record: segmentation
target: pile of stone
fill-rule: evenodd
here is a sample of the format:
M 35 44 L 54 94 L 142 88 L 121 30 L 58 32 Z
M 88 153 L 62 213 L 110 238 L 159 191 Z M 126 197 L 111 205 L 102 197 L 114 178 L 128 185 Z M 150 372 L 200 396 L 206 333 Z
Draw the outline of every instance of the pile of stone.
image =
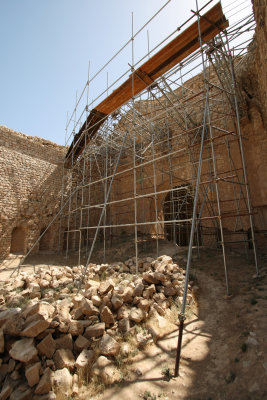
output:
M 97 377 L 105 384 L 111 384 L 121 379 L 113 360 L 122 350 L 123 340 L 137 324 L 145 324 L 155 342 L 164 335 L 178 328 L 165 319 L 174 297 L 178 299 L 183 295 L 184 271 L 167 256 L 161 256 L 155 260 L 146 258 L 138 266 L 144 272 L 135 275 L 134 259 L 115 265 L 89 265 L 81 291 L 77 289 L 83 269 L 82 267 L 58 267 L 42 268 L 36 273 L 21 273 L 11 281 L 5 282 L 0 290 L 1 301 L 0 322 L 0 384 L 2 388 L 0 400 L 44 399 L 54 399 L 58 390 L 66 396 L 78 394 L 78 387 L 81 377 Z M 137 341 L 142 345 L 149 339 L 137 335 Z M 189 292 L 188 303 L 193 300 Z

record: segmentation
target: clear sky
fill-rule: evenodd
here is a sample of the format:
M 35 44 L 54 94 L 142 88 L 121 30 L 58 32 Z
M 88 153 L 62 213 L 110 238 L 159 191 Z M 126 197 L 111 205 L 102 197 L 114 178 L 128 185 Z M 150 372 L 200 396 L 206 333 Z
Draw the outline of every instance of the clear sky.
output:
M 38 136 L 60 144 L 64 144 L 67 111 L 72 112 L 75 105 L 76 92 L 80 93 L 87 79 L 89 59 L 91 76 L 128 41 L 131 35 L 132 23 L 132 11 L 134 16 L 134 33 L 168 1 L 165 0 L 0 0 L 0 13 L 1 17 L 0 34 L 1 61 L 0 66 L 0 124 L 32 136 Z M 148 50 L 147 28 L 149 32 L 149 45 L 151 49 L 193 14 L 190 10 L 195 8 L 195 0 L 171 0 L 164 10 L 154 20 L 135 41 L 135 59 L 144 55 Z M 109 83 L 128 69 L 131 62 L 131 47 L 129 46 L 101 75 L 90 93 L 90 99 L 94 98 L 101 87 L 107 87 L 107 70 Z M 223 6 L 233 2 L 236 0 L 222 0 Z M 207 1 L 200 1 L 200 7 Z

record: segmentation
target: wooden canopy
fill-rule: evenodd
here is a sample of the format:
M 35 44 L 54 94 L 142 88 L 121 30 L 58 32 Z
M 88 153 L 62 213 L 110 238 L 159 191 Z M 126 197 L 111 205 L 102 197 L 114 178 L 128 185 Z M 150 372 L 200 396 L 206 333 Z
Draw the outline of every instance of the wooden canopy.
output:
M 103 123 L 106 117 L 131 99 L 133 95 L 137 95 L 157 79 L 200 47 L 199 37 L 198 22 L 196 21 L 148 60 L 141 67 L 134 71 L 124 83 L 115 90 L 104 100 L 92 110 L 80 130 L 75 136 L 70 146 L 66 156 L 67 160 L 67 165 L 71 166 L 71 159 L 74 163 L 85 147 Z M 200 18 L 200 22 L 201 36 L 204 41 L 208 41 L 215 37 L 220 32 L 229 25 L 222 11 L 221 3 L 219 2 Z M 85 131 L 87 131 L 87 138 L 85 144 Z

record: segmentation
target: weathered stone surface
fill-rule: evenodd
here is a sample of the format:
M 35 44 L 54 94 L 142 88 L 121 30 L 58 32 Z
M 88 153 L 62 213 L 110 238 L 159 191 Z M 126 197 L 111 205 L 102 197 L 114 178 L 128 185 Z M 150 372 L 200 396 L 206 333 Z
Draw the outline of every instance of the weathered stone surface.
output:
M 123 304 L 123 300 L 122 300 L 121 296 L 114 294 L 113 295 L 111 299 L 112 306 L 114 310 L 116 310 L 120 308 Z
M 32 387 L 37 384 L 38 384 L 40 377 L 40 372 L 41 364 L 42 363 L 38 362 L 36 363 L 35 363 L 26 367 L 25 370 L 25 375 L 29 386 Z
M 56 349 L 56 344 L 51 334 L 50 334 L 46 336 L 37 346 L 38 351 L 41 356 L 46 356 L 47 358 L 51 358 L 53 355 Z
M 105 335 L 104 335 L 100 342 L 99 349 L 101 354 L 109 356 L 113 355 L 113 356 L 118 354 L 120 350 L 120 344 L 114 339 L 109 335 L 107 334 Z
M 151 300 L 143 299 L 141 299 L 138 303 L 138 308 L 139 308 L 144 311 L 147 312 L 148 312 L 151 304 Z
M 110 309 L 106 306 L 101 310 L 100 316 L 101 320 L 101 321 L 105 323 L 107 325 L 116 323 L 115 322 L 114 317 Z
M 142 283 L 138 283 L 135 288 L 133 294 L 134 297 L 141 297 L 143 293 L 145 287 L 144 286 Z
M 51 334 L 51 335 L 55 333 L 55 329 L 54 328 L 50 328 L 49 326 L 49 328 L 40 333 L 36 338 L 38 341 L 39 339 L 39 341 L 44 339 L 47 335 Z
M 32 315 L 37 314 L 42 315 L 44 320 L 48 319 L 53 316 L 53 315 L 55 311 L 55 307 L 49 303 L 42 301 L 41 301 L 27 307 L 26 308 L 23 313 L 23 315 L 26 319 L 27 318 Z
M 29 388 L 23 391 L 18 388 L 13 391 L 9 399 L 10 400 L 31 400 L 32 398 L 32 390 Z
M 44 279 L 41 279 L 39 284 L 42 289 L 48 288 L 50 286 L 50 282 L 48 280 Z
M 81 320 L 79 319 L 83 318 L 84 315 L 82 311 L 81 307 L 80 307 L 76 309 L 73 309 L 70 313 L 71 317 L 75 320 Z
M 75 296 L 74 296 L 72 300 L 73 304 L 73 308 L 75 309 L 80 307 L 84 297 L 82 294 L 80 294 Z
M 133 298 L 133 292 L 134 292 L 133 288 L 128 286 L 129 287 L 126 287 L 122 294 L 122 298 L 125 303 L 129 303 L 132 302 Z
M 5 380 L 3 385 L 1 385 L 1 389 L 0 398 L 2 400 L 6 400 L 11 394 L 14 389 L 18 386 L 19 382 L 12 380 L 13 379 L 9 376 L 7 376 Z
M 5 385 L 2 389 L 0 393 L 0 400 L 5 400 L 9 398 L 13 390 L 12 386 L 9 384 L 10 385 Z
M 69 333 L 74 336 L 82 335 L 84 330 L 84 326 L 83 326 L 82 322 L 73 320 L 70 321 L 69 329 Z
M 90 345 L 90 341 L 83 336 L 79 335 L 76 340 L 74 344 L 74 350 L 78 352 L 80 352 L 84 349 L 87 349 Z
M 15 370 L 10 374 L 11 379 L 13 379 L 15 381 L 19 380 L 20 378 L 21 380 L 21 376 L 19 372 L 20 371 Z
M 141 333 L 139 333 L 136 335 L 136 339 L 138 346 L 138 347 L 142 347 L 147 343 L 149 339 L 149 335 L 145 335 Z
M 94 280 L 90 279 L 89 278 L 85 284 L 85 288 L 86 290 L 90 288 L 94 288 L 98 289 L 100 285 L 100 283 Z
M 16 361 L 14 359 L 10 358 L 8 364 L 8 374 L 9 374 L 14 370 L 16 363 Z
M 49 391 L 48 393 L 40 395 L 34 395 L 32 400 L 56 400 L 56 395 L 53 391 Z
M 102 311 L 102 309 L 106 306 L 110 309 L 112 308 L 111 297 L 112 297 L 112 293 L 110 292 L 108 293 L 104 296 L 102 298 L 102 302 L 100 307 L 99 308 L 100 311 Z
M 166 275 L 157 271 L 154 272 L 154 277 L 157 281 L 161 282 L 165 282 L 167 278 Z
M 73 349 L 73 344 L 72 335 L 69 333 L 65 335 L 63 335 L 55 340 L 56 348 L 57 349 L 68 349 L 72 351 Z
M 3 353 L 5 349 L 4 344 L 4 334 L 2 329 L 0 329 L 0 353 Z
M 72 392 L 72 397 L 77 397 L 78 399 L 80 390 L 79 385 L 79 378 L 77 374 L 75 374 L 73 375 Z
M 142 311 L 144 310 L 138 309 L 134 307 L 133 309 L 132 307 L 129 317 L 129 319 L 132 320 L 137 323 L 141 322 L 145 317 L 145 313 Z
M 119 320 L 124 318 L 128 318 L 130 313 L 130 309 L 125 305 L 123 305 L 118 311 L 117 315 L 117 319 Z
M 25 282 L 22 278 L 21 280 L 20 277 L 18 277 L 14 280 L 13 285 L 13 286 L 15 289 L 22 288 L 23 288 L 25 284 Z
M 17 315 L 20 314 L 21 309 L 19 308 L 9 308 L 8 310 L 2 311 L 0 313 L 0 329 L 8 319 L 12 318 L 12 319 L 16 318 Z
M 10 351 L 9 352 L 10 356 L 16 360 L 18 360 L 22 362 L 29 362 L 37 357 L 37 350 L 34 345 L 34 339 L 30 338 L 32 339 L 25 338 L 15 342 L 12 346 Z
M 16 336 L 20 335 L 20 333 L 22 330 L 24 323 L 24 319 L 21 314 L 22 313 L 16 313 L 14 312 L 9 315 L 10 317 L 6 319 L 6 320 L 2 326 L 3 333 L 7 335 Z
M 162 316 L 165 314 L 165 310 L 159 305 L 155 302 L 154 302 L 152 306 L 158 313 L 159 314 Z
M 35 337 L 39 335 L 42 332 L 49 327 L 50 323 L 50 321 L 48 320 L 36 320 L 27 325 L 20 334 L 22 336 L 31 337 Z
M 58 328 L 57 328 L 60 332 L 64 333 L 68 333 L 71 318 L 70 317 L 69 311 L 72 304 L 69 300 L 65 299 L 57 302 L 56 307 L 57 316 L 53 319 L 58 322 L 59 322 Z
M 99 307 L 101 305 L 102 301 L 101 297 L 97 295 L 93 295 L 91 298 L 93 304 L 97 307 Z
M 58 370 L 54 372 L 53 379 L 53 387 L 55 392 L 59 394 L 60 394 L 61 398 L 63 396 L 67 397 L 67 396 L 71 395 L 72 382 L 73 382 L 72 376 L 67 368 L 62 368 L 64 369 L 58 369 Z
M 3 380 L 4 381 L 5 378 L 8 372 L 8 365 L 6 364 L 2 364 L 0 367 L 0 384 Z
M 72 352 L 68 349 L 60 349 L 56 351 L 53 357 L 56 367 L 56 369 L 62 369 L 66 367 L 67 368 L 71 370 L 73 369 L 75 362 L 75 360 Z
M 155 284 L 159 283 L 159 280 L 155 277 L 155 273 L 151 272 L 144 272 L 142 276 L 144 281 L 150 283 Z
M 95 355 L 94 351 L 92 350 L 90 350 L 84 349 L 79 355 L 75 363 L 75 367 L 81 369 L 86 369 L 92 366 L 92 363 L 94 359 Z
M 101 283 L 98 289 L 98 294 L 99 292 L 100 296 L 102 296 L 106 294 L 110 291 L 113 290 L 114 286 L 113 282 L 109 280 L 106 281 L 102 282 Z
M 155 285 L 153 284 L 151 285 L 143 291 L 143 297 L 146 299 L 151 299 L 155 293 L 156 291 Z
M 85 298 L 84 298 L 81 305 L 81 310 L 84 315 L 91 316 L 99 314 L 99 312 L 98 308 L 95 307 L 92 301 Z
M 175 296 L 177 293 L 177 289 L 173 286 L 168 286 L 164 288 L 164 294 L 167 296 Z
M 109 385 L 120 381 L 121 379 L 119 371 L 117 370 L 110 360 L 103 356 L 100 356 L 95 363 L 92 368 L 92 374 L 99 377 L 104 384 Z
M 177 329 L 177 326 L 166 320 L 166 319 L 159 315 L 154 315 L 154 319 L 153 317 L 148 323 L 147 326 L 148 330 L 151 334 L 154 342 L 156 343 L 156 342 Z
M 38 294 L 36 293 L 40 292 L 40 287 L 38 283 L 36 282 L 31 282 L 28 284 L 28 288 L 32 294 Z
M 119 320 L 118 324 L 118 328 L 120 332 L 124 334 L 125 333 L 127 333 L 130 329 L 130 322 L 129 318 L 124 318 L 120 320 Z
M 51 390 L 53 381 L 53 373 L 50 368 L 46 368 L 35 390 L 35 394 L 45 394 L 49 392 Z
M 157 259 L 157 261 L 159 261 L 161 266 L 165 266 L 172 263 L 173 261 L 171 257 L 166 255 L 161 255 L 163 256 L 159 256 Z
M 87 328 L 86 329 L 84 335 L 87 339 L 94 337 L 98 337 L 103 335 L 105 331 L 105 323 L 101 322 L 94 325 L 90 326 Z

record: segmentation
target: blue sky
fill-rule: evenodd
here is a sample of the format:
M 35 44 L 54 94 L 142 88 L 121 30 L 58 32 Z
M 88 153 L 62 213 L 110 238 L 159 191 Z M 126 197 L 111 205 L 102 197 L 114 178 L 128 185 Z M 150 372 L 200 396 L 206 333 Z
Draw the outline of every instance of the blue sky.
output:
M 76 90 L 80 93 L 87 79 L 89 59 L 90 61 L 90 75 L 94 74 L 131 36 L 131 13 L 134 12 L 134 31 L 138 30 L 153 14 L 165 4 L 168 0 L 15 0 L 0 0 L 0 13 L 1 17 L 0 32 L 1 59 L 0 68 L 0 124 L 32 136 L 39 136 L 60 144 L 64 144 L 65 138 L 66 112 L 72 112 L 75 105 Z M 166 7 L 143 32 L 135 42 L 135 59 L 144 55 L 147 51 L 147 28 L 149 31 L 149 43 L 151 48 L 164 38 L 191 15 L 190 9 L 195 9 L 195 0 L 172 0 Z M 107 71 L 109 83 L 129 68 L 128 63 L 131 63 L 131 47 L 130 46 L 101 74 L 90 92 L 90 100 L 94 97 L 101 86 L 106 87 Z M 230 0 L 224 0 L 222 5 L 229 3 Z M 200 6 L 205 3 L 200 0 Z

